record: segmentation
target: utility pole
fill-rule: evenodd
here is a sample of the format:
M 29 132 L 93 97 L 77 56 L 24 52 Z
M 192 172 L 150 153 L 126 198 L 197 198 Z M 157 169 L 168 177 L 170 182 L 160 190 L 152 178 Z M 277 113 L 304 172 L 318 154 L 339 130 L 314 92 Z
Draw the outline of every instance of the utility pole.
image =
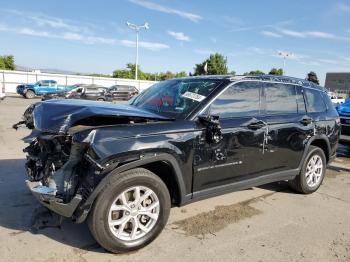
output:
M 139 41 L 139 33 L 141 29 L 145 29 L 145 30 L 149 29 L 149 24 L 147 22 L 142 25 L 137 25 L 127 22 L 126 21 L 126 25 L 131 29 L 136 31 L 136 51 L 135 68 L 135 80 L 138 80 L 138 59 L 139 53 L 138 55 Z

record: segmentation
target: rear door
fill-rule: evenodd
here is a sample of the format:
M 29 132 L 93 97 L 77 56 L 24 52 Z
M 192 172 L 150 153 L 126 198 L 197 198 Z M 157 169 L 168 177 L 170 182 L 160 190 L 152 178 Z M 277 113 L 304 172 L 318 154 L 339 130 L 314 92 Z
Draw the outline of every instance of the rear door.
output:
M 304 151 L 304 143 L 307 137 L 313 130 L 313 126 L 311 121 L 307 115 L 301 87 L 293 84 L 266 82 L 263 85 L 263 99 L 262 104 L 264 108 L 264 120 L 268 125 L 269 129 L 266 136 L 265 141 L 264 163 L 265 169 L 264 173 L 283 172 L 298 168 L 300 162 Z

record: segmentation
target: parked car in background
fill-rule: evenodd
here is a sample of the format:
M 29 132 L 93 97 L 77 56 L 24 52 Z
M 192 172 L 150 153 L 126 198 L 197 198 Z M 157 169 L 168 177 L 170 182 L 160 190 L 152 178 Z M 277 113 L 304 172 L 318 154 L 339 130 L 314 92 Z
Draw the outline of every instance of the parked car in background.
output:
M 294 190 L 304 194 L 313 193 L 320 187 L 324 178 L 327 164 L 335 158 L 340 131 L 339 116 L 323 88 L 305 80 L 279 76 L 204 76 L 175 79 L 159 82 L 143 92 L 127 105 L 63 100 L 41 102 L 34 104 L 25 111 L 22 121 L 15 125 L 24 124 L 31 129 L 35 129 L 33 140 L 24 151 L 27 155 L 26 169 L 29 179 L 26 184 L 40 203 L 57 213 L 79 223 L 87 219 L 90 231 L 98 243 L 110 252 L 126 252 L 144 247 L 156 238 L 166 225 L 171 207 L 184 205 L 198 200 L 277 181 L 287 181 Z
M 341 127 L 341 131 L 340 142 L 348 144 L 349 142 L 350 144 L 350 98 L 343 103 L 337 106 L 336 105 L 336 110 L 337 110 L 340 117 Z
M 43 95 L 42 100 L 47 100 L 55 98 L 60 99 L 58 98 L 65 99 L 83 99 L 87 100 L 104 101 L 112 101 L 113 99 L 112 95 L 109 91 L 108 88 L 102 86 L 96 85 L 87 85 L 79 84 L 76 88 L 69 91 L 62 92 L 58 93 L 50 94 Z
M 329 96 L 333 104 L 334 105 L 336 106 L 345 102 L 345 98 L 338 96 L 334 93 L 332 92 L 328 92 L 328 96 Z
M 118 100 L 128 100 L 139 93 L 138 89 L 137 88 L 133 86 L 123 85 L 115 85 L 110 87 L 109 86 L 109 91 L 112 93 L 113 97 L 113 99 Z
M 3 100 L 5 98 L 6 94 L 5 93 L 5 89 L 4 84 L 0 89 L 0 100 Z
M 60 93 L 66 91 L 66 88 L 63 86 L 58 86 L 57 82 L 54 80 L 42 80 L 40 81 L 39 81 L 34 84 L 22 84 L 17 86 L 16 91 L 19 94 L 25 97 L 26 98 L 30 99 L 40 95 L 49 94 Z

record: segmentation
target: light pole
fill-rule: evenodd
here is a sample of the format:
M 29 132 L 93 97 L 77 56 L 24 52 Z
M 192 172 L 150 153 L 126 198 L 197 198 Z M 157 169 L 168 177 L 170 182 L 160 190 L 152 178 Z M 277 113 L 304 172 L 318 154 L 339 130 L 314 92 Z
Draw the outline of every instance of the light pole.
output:
M 278 55 L 283 57 L 283 69 L 282 67 L 283 71 L 283 74 L 285 74 L 285 70 L 286 58 L 290 57 L 291 55 L 292 57 L 292 53 L 279 51 L 278 54 Z
M 126 21 L 126 25 L 131 29 L 135 30 L 136 32 L 136 50 L 135 73 L 135 80 L 139 79 L 138 78 L 138 55 L 139 37 L 139 33 L 140 29 L 145 29 L 145 30 L 149 29 L 149 24 L 147 22 L 142 25 L 137 25 L 127 22 Z

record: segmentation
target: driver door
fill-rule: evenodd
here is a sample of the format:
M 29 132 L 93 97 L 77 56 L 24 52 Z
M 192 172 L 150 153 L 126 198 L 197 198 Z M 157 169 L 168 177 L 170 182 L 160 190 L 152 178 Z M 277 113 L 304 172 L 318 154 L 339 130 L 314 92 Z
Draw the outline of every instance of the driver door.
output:
M 266 124 L 260 120 L 260 111 L 261 83 L 253 81 L 247 81 L 234 84 L 229 87 L 211 103 L 209 115 L 215 116 L 219 116 L 222 135 L 222 139 L 216 143 L 209 142 L 207 138 L 207 127 L 197 138 L 195 143 L 194 168 L 194 183 L 193 187 L 194 195 L 199 194 L 210 194 L 210 190 L 214 188 L 227 186 L 259 175 L 259 173 L 263 168 L 263 143 L 267 128 Z

